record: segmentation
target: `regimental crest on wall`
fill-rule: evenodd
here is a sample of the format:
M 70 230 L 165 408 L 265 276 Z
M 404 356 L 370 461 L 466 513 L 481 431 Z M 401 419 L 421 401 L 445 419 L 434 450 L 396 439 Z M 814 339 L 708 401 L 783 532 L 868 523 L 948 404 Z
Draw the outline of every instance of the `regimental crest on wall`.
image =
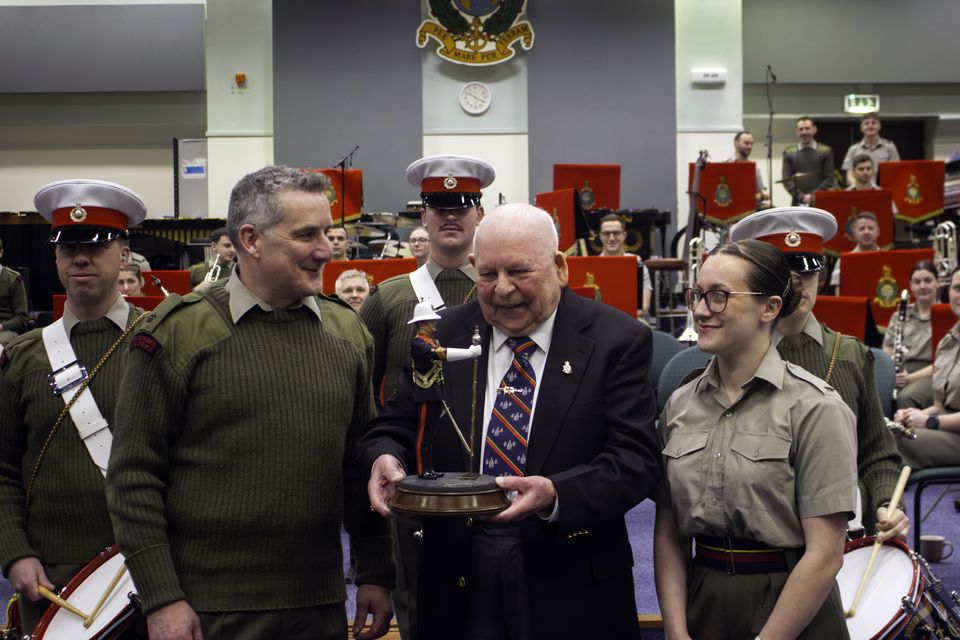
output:
M 898 293 L 899 289 L 896 279 L 892 277 L 892 269 L 887 265 L 883 265 L 883 276 L 877 280 L 876 295 L 873 302 L 883 308 L 892 308 L 898 305 L 899 298 Z
M 431 15 L 437 20 L 426 20 L 421 24 L 417 34 L 417 45 L 421 48 L 426 47 L 429 37 L 436 39 L 440 45 L 437 50 L 439 56 L 455 63 L 469 65 L 489 65 L 501 63 L 513 57 L 516 53 L 514 46 L 518 40 L 525 51 L 533 47 L 534 35 L 530 22 L 517 20 L 525 10 L 526 0 L 429 0 Z
M 595 193 L 590 184 L 589 180 L 585 180 L 584 183 L 578 191 L 581 207 L 585 210 L 592 210 L 596 203 Z

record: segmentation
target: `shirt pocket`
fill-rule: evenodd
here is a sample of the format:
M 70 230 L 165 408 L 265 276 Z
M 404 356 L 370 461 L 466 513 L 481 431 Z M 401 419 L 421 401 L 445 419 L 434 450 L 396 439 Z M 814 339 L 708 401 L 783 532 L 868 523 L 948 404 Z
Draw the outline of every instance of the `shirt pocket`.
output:
M 733 436 L 730 447 L 731 452 L 724 484 L 727 502 L 739 507 L 754 510 L 771 511 L 786 508 L 788 512 L 796 508 L 787 506 L 795 504 L 794 471 L 791 461 L 792 442 L 779 435 L 738 433 Z
M 698 502 L 703 491 L 706 469 L 706 448 L 711 432 L 707 431 L 691 432 L 680 432 L 674 431 L 669 437 L 662 451 L 665 460 L 666 476 L 668 480 L 671 501 L 673 505 L 691 505 Z

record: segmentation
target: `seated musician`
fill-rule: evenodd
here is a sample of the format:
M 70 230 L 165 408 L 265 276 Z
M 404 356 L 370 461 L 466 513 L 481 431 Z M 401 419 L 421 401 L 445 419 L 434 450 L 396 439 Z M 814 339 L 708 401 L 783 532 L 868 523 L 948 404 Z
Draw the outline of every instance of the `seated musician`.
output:
M 332 251 L 331 261 L 336 261 L 349 260 L 348 250 L 349 244 L 346 230 L 343 226 L 335 225 L 326 230 L 325 234 L 331 245 Z
M 613 256 L 636 255 L 625 251 L 624 244 L 626 237 L 626 227 L 624 221 L 616 213 L 606 214 L 601 220 L 600 227 L 600 236 L 603 247 L 600 256 Z M 645 318 L 649 316 L 653 289 L 649 272 L 644 265 L 642 259 L 637 255 L 638 275 L 638 300 L 640 304 L 637 314 L 638 318 Z
M 855 218 L 853 226 L 854 238 L 858 242 L 851 252 L 879 251 L 877 242 L 879 235 L 879 223 L 875 214 L 868 211 L 862 211 Z M 830 285 L 839 296 L 841 260 L 837 258 L 830 276 Z
M 358 312 L 363 303 L 370 294 L 370 283 L 367 275 L 364 271 L 355 269 L 350 269 L 341 273 L 337 278 L 335 282 L 335 291 L 337 296 L 349 304 L 354 310 Z
M 949 307 L 958 320 L 938 344 L 934 359 L 933 382 L 934 403 L 924 409 L 906 408 L 897 412 L 895 419 L 902 424 L 916 430 L 916 440 L 903 440 L 898 443 L 905 464 L 909 464 L 914 470 L 935 467 L 960 465 L 960 270 L 955 268 L 951 275 L 949 290 Z
M 209 288 L 214 281 L 227 278 L 231 275 L 235 262 L 235 250 L 224 226 L 213 231 L 210 237 L 212 252 L 210 259 L 190 266 L 190 286 L 195 291 L 204 291 Z
M 842 565 L 847 519 L 855 507 L 857 490 L 855 418 L 838 393 L 818 377 L 782 359 L 772 340 L 773 329 L 783 316 L 789 317 L 806 293 L 783 254 L 765 242 L 747 240 L 719 247 L 702 266 L 695 288 L 686 290 L 686 303 L 694 312 L 700 349 L 715 355 L 705 370 L 691 377 L 670 397 L 661 417 L 659 431 L 666 469 L 665 489 L 658 501 L 654 538 L 655 579 L 666 633 L 669 638 L 846 638 L 846 625 L 835 578 Z M 690 538 L 696 538 L 696 556 L 690 565 Z
M 60 589 L 98 553 L 115 542 L 106 504 L 104 481 L 111 445 L 120 381 L 128 355 L 130 338 L 144 312 L 129 305 L 118 292 L 118 277 L 128 250 L 119 240 L 147 214 L 142 200 L 133 192 L 117 184 L 90 180 L 67 180 L 41 187 L 34 200 L 37 212 L 52 223 L 50 241 L 53 246 L 58 276 L 66 291 L 63 319 L 46 328 L 29 331 L 13 341 L 0 357 L 0 567 L 18 594 L 24 634 L 31 633 L 49 604 L 39 593 L 39 588 Z M 92 380 L 69 413 L 63 411 L 71 395 L 55 395 L 47 376 L 71 363 L 55 380 L 60 390 L 72 381 Z M 88 373 L 81 375 L 77 363 L 87 366 Z
M 902 330 L 899 325 L 898 312 L 893 312 L 882 344 L 884 351 L 896 361 L 897 336 L 901 334 L 902 352 L 902 370 L 896 374 L 897 409 L 912 407 L 922 409 L 933 404 L 931 306 L 936 302 L 937 290 L 936 267 L 932 261 L 922 260 L 913 265 L 910 272 L 910 290 L 916 301 L 908 306 L 906 318 Z
M 137 265 L 129 264 L 123 267 L 120 271 L 118 282 L 119 289 L 121 294 L 126 297 L 133 296 L 143 296 L 142 289 L 145 284 L 145 281 L 142 275 L 141 270 Z
M 785 207 L 752 214 L 732 227 L 732 240 L 755 238 L 772 244 L 784 253 L 793 271 L 799 275 L 804 285 L 803 297 L 794 312 L 782 318 L 773 335 L 773 341 L 784 360 L 802 367 L 835 388 L 856 416 L 859 479 L 862 508 L 862 525 L 869 534 L 877 531 L 883 540 L 896 536 L 906 538 L 909 522 L 900 505 L 888 513 L 887 504 L 898 480 L 901 464 L 896 442 L 886 425 L 874 378 L 874 358 L 868 347 L 854 337 L 843 335 L 818 322 L 813 312 L 817 294 L 818 272 L 824 268 L 823 243 L 833 237 L 837 230 L 835 217 L 826 211 L 805 207 Z M 849 528 L 860 529 L 860 523 L 855 520 Z

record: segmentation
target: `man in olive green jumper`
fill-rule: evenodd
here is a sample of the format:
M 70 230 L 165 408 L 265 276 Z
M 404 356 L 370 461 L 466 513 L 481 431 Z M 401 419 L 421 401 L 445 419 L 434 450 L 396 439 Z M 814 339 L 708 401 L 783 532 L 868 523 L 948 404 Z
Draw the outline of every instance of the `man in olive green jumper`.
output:
M 0 265 L 0 347 L 5 346 L 28 328 L 28 314 L 26 292 L 20 273 L 4 265 Z M 0 259 L 3 255 L 3 243 L 0 239 Z
M 393 577 L 388 528 L 370 509 L 357 468 L 347 462 L 354 441 L 373 413 L 370 371 L 373 343 L 356 314 L 342 301 L 322 296 L 322 268 L 332 253 L 324 232 L 332 223 L 324 176 L 284 167 L 268 167 L 242 178 L 231 193 L 227 224 L 239 262 L 230 279 L 184 297 L 171 296 L 150 316 L 134 338 L 117 410 L 118 424 L 108 480 L 108 503 L 120 547 L 141 596 L 152 639 L 171 640 L 218 637 L 241 640 L 346 638 L 345 591 L 340 538 L 341 521 L 345 522 L 358 563 L 357 632 L 372 613 L 373 623 L 359 638 L 376 638 L 386 633 L 391 615 L 389 592 Z M 230 384 L 223 387 L 224 372 L 229 372 Z
M 82 567 L 115 541 L 107 509 L 104 481 L 107 453 L 99 453 L 97 462 L 88 449 L 107 435 L 93 431 L 83 440 L 71 412 L 54 432 L 58 416 L 65 407 L 63 395 L 55 395 L 47 379 L 54 368 L 46 352 L 42 329 L 34 329 L 15 339 L 0 357 L 0 565 L 15 590 L 19 592 L 24 634 L 32 632 L 49 603 L 38 594 L 38 586 L 61 589 Z M 89 393 L 109 429 L 116 426 L 114 410 L 128 348 L 123 334 L 143 313 L 125 302 L 117 287 L 118 275 L 129 251 L 121 242 L 129 224 L 138 224 L 146 215 L 145 205 L 135 193 L 119 185 L 91 180 L 70 180 L 49 184 L 39 190 L 34 202 L 39 213 L 52 222 L 50 241 L 54 244 L 57 272 L 66 292 L 62 325 L 73 353 L 67 355 L 91 372 L 106 353 L 115 347 L 77 403 Z M 80 371 L 79 367 L 69 367 L 66 372 Z

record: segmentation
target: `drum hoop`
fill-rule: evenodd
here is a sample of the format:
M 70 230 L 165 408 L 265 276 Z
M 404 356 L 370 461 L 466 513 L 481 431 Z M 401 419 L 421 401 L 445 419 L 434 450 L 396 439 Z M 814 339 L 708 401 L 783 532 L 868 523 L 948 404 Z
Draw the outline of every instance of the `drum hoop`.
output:
M 112 558 L 119 553 L 118 545 L 114 544 L 104 549 L 94 558 L 89 562 L 72 578 L 58 595 L 65 600 L 69 598 L 81 583 Z M 62 608 L 58 605 L 51 602 L 34 630 L 34 635 L 41 638 L 57 613 Z
M 905 553 L 911 561 L 913 568 L 913 573 L 910 585 L 911 593 L 916 594 L 912 599 L 913 607 L 918 607 L 924 592 L 923 580 L 919 567 L 919 562 L 911 555 L 909 546 L 901 540 L 895 538 L 884 541 L 883 546 L 888 546 L 896 548 Z M 901 607 L 870 640 L 874 640 L 887 637 L 891 633 L 899 633 L 908 625 L 913 616 L 909 614 Z M 876 540 L 876 536 L 865 536 L 859 539 L 850 541 L 845 545 L 844 554 L 867 547 L 872 547 Z

